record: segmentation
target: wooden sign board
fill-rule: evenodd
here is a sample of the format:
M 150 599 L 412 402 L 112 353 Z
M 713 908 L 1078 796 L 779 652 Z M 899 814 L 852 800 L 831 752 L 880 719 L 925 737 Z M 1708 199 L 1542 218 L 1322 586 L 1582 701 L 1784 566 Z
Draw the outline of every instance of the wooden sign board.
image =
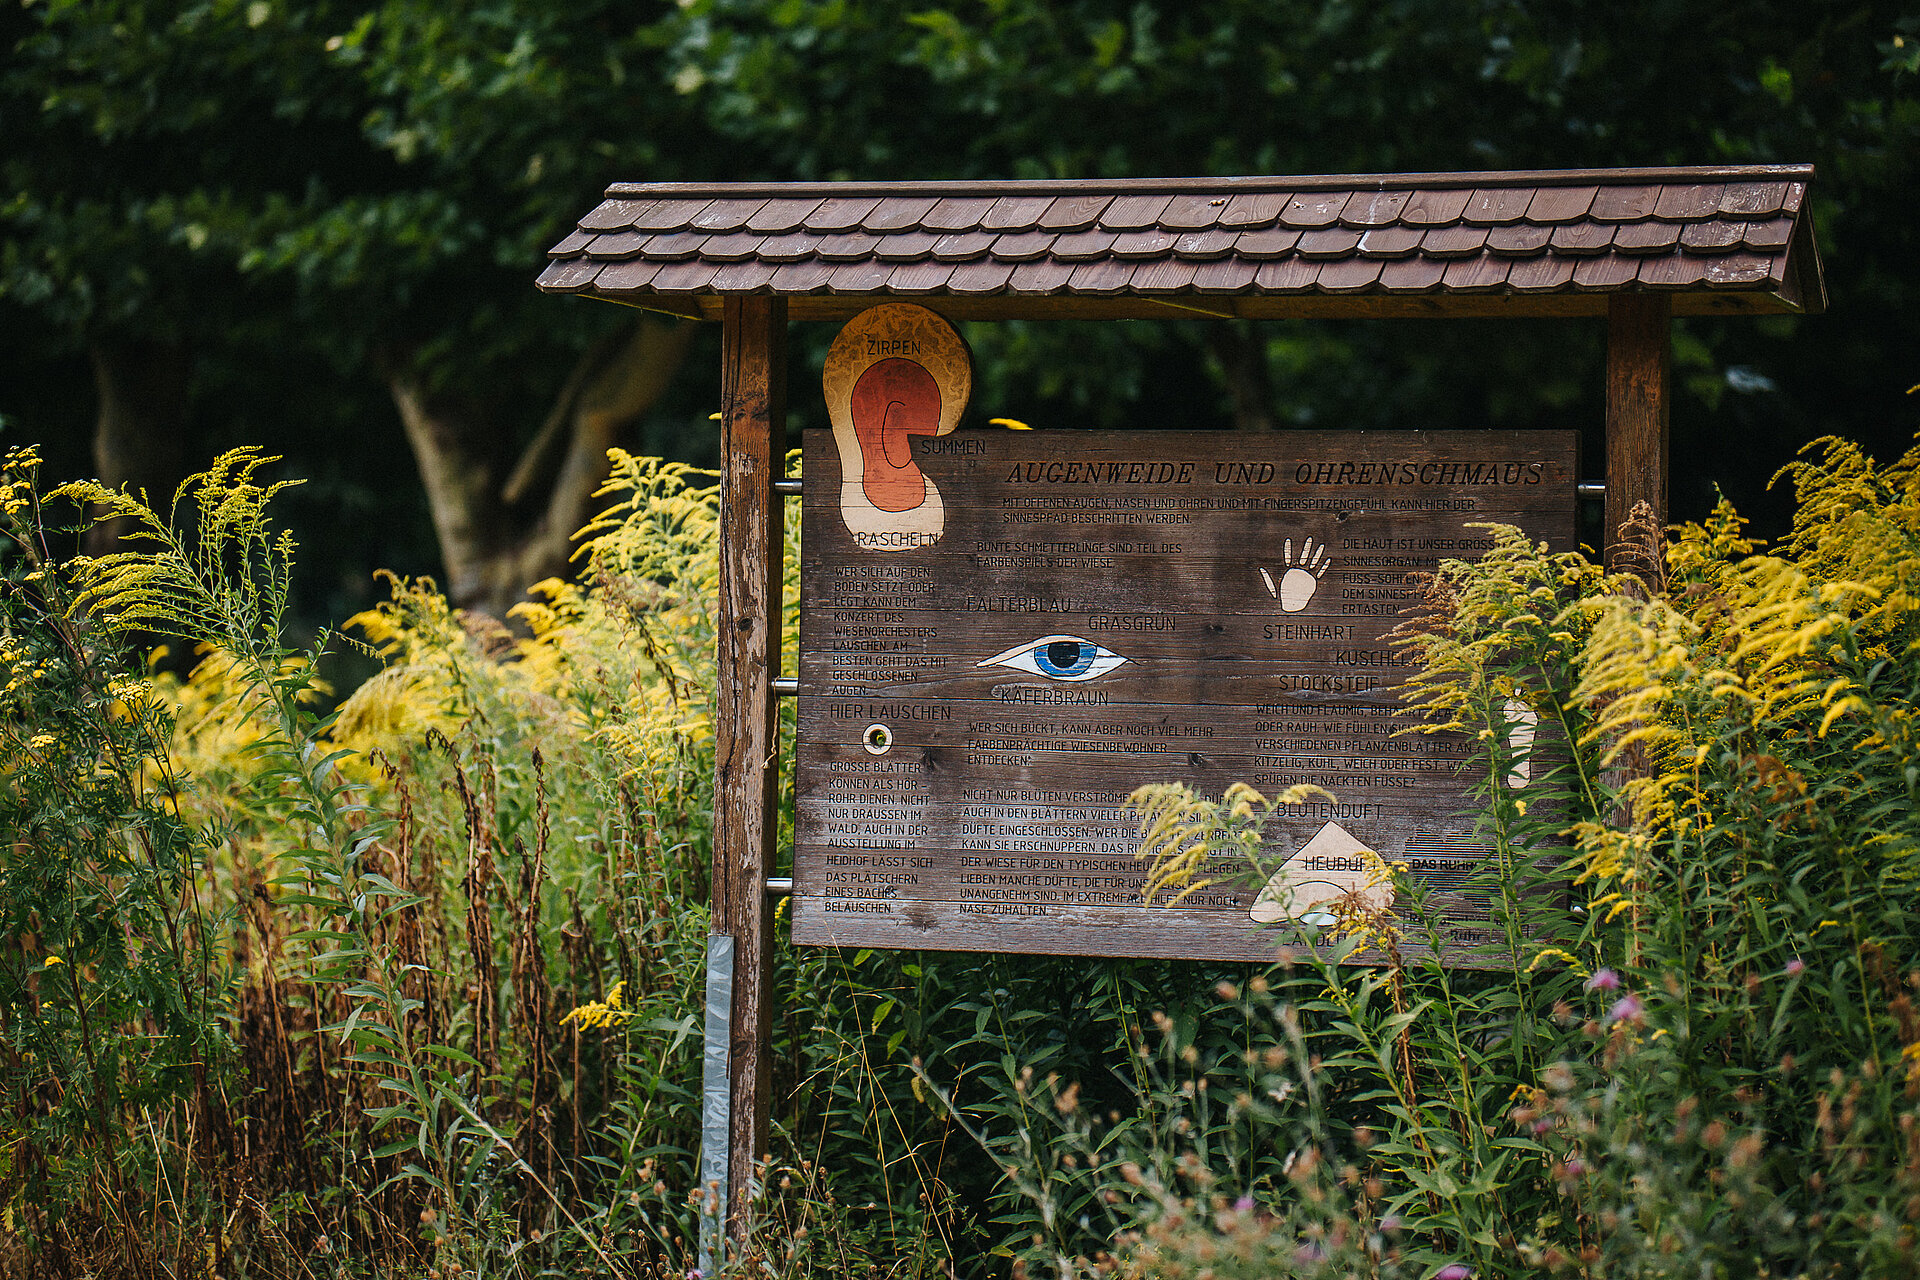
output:
M 1418 594 L 1408 575 L 1490 545 L 1474 522 L 1513 523 L 1559 550 L 1573 547 L 1577 440 L 1572 431 L 1198 433 L 966 431 L 911 437 L 911 461 L 939 502 L 936 522 L 904 512 L 901 535 L 889 536 L 869 505 L 847 512 L 841 454 L 828 432 L 810 431 L 805 446 L 793 939 L 798 943 L 1039 953 L 1261 960 L 1324 916 L 1315 906 L 1356 885 L 1373 853 L 1406 864 L 1447 915 L 1449 951 L 1488 940 L 1484 908 L 1462 885 L 1487 851 L 1473 839 L 1463 737 L 1395 735 L 1407 659 L 1386 637 Z M 1282 869 L 1267 885 L 1218 883 L 1171 907 L 1143 905 L 1138 826 L 1124 800 L 1139 785 L 1170 780 L 1215 798 L 1237 780 L 1273 796 L 1295 782 L 1317 783 L 1336 798 L 1276 811 L 1266 827 L 1266 856 Z

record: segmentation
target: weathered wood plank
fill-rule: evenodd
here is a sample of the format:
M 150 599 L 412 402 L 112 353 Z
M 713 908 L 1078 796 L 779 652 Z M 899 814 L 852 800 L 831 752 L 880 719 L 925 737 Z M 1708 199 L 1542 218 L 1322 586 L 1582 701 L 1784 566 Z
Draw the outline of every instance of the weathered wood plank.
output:
M 1606 386 L 1606 447 L 1605 554 L 1609 568 L 1621 568 L 1618 537 L 1636 502 L 1650 503 L 1658 521 L 1664 523 L 1668 513 L 1670 313 L 1667 294 L 1618 294 L 1609 298 Z
M 716 773 L 712 882 L 714 931 L 734 937 L 736 950 L 731 1029 L 731 1105 L 728 1192 L 729 1234 L 743 1240 L 749 1222 L 753 1165 L 765 1148 L 770 1102 L 770 1065 L 765 1046 L 768 1032 L 771 917 L 763 888 L 775 854 L 777 831 L 777 704 L 771 690 L 779 653 L 783 541 L 772 486 L 784 460 L 786 310 L 783 298 L 728 297 L 723 332 L 722 488 L 718 686 L 715 705 Z
M 615 183 L 606 188 L 609 199 L 687 198 L 700 195 L 727 198 L 815 195 L 831 196 L 927 194 L 939 196 L 996 194 L 1123 195 L 1163 192 L 1173 195 L 1193 193 L 1230 194 L 1285 190 L 1368 189 L 1372 190 L 1472 188 L 1503 185 L 1580 186 L 1596 183 L 1707 181 L 1737 182 L 1810 180 L 1815 172 L 1810 164 L 1695 166 L 1345 175 L 1090 179 L 940 180 L 877 182 L 691 182 Z

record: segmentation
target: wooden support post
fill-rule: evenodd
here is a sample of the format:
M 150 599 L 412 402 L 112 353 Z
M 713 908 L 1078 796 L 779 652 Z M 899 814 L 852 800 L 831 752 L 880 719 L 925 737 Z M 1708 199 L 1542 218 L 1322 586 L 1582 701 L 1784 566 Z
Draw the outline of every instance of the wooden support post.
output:
M 1668 518 L 1670 303 L 1665 294 L 1627 293 L 1609 297 L 1606 393 L 1606 444 L 1607 484 L 1602 548 L 1609 570 L 1623 568 L 1617 544 L 1621 527 L 1638 501 L 1649 502 L 1662 525 Z
M 771 685 L 779 660 L 782 596 L 783 521 L 772 485 L 784 466 L 786 301 L 780 298 L 731 296 L 724 299 L 722 469 L 719 588 L 718 687 L 715 700 L 716 776 L 712 879 L 713 931 L 734 938 L 735 952 L 730 1043 L 731 1094 L 727 1189 L 728 1236 L 742 1241 L 751 1220 L 754 1164 L 765 1150 L 770 1101 L 769 1000 L 771 914 L 765 883 L 776 852 L 778 711 Z

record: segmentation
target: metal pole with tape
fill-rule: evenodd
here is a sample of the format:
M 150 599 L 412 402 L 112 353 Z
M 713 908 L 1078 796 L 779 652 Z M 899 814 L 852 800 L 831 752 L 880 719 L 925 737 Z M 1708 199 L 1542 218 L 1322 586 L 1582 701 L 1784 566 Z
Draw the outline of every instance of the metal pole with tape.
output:
M 707 948 L 699 1185 L 701 1190 L 698 1263 L 702 1277 L 714 1277 L 725 1256 L 725 1223 L 727 1215 L 731 1108 L 730 1049 L 735 947 L 732 936 L 710 933 Z

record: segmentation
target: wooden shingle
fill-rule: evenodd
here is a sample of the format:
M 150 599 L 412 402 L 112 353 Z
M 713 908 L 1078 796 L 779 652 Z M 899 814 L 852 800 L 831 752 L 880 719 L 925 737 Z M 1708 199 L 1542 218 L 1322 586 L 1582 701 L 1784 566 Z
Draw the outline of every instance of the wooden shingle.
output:
M 1213 194 L 1175 196 L 1158 217 L 1159 225 L 1169 230 L 1182 231 L 1195 231 L 1215 227 L 1218 223 L 1227 203 L 1227 197 Z
M 1530 257 L 1543 253 L 1552 238 L 1553 228 L 1547 224 L 1522 223 L 1497 226 L 1489 230 L 1485 244 L 1490 251 L 1510 256 Z
M 863 219 L 878 205 L 880 198 L 871 196 L 850 198 L 832 197 L 822 200 L 802 223 L 807 230 L 818 233 L 851 232 L 861 227 Z
M 1470 223 L 1485 225 L 1505 225 L 1519 222 L 1524 218 L 1535 194 L 1534 189 L 1527 187 L 1505 188 L 1481 188 L 1474 192 L 1462 214 L 1463 219 Z
M 1065 262 L 1078 262 L 1100 259 L 1107 255 L 1118 236 L 1112 232 L 1088 230 L 1061 235 L 1056 239 L 1052 252 L 1054 257 Z
M 871 259 L 881 242 L 881 238 L 863 230 L 824 236 L 817 244 L 815 251 L 823 260 L 836 261 L 859 261 Z
M 1353 257 L 1363 234 L 1360 230 L 1342 226 L 1332 226 L 1303 231 L 1295 250 L 1303 257 L 1314 259 L 1344 259 Z
M 1262 263 L 1254 276 L 1257 287 L 1279 293 L 1299 293 L 1311 290 L 1318 277 L 1320 264 L 1295 257 Z
M 883 260 L 904 262 L 917 261 L 930 256 L 939 237 L 916 228 L 910 232 L 880 237 L 874 255 Z
M 981 229 L 1008 233 L 1028 231 L 1038 226 L 1041 218 L 1053 202 L 1049 196 L 1004 196 L 997 199 L 980 221 Z
M 1416 251 L 1425 233 L 1415 228 L 1399 225 L 1372 228 L 1366 232 L 1356 248 L 1361 255 L 1369 257 L 1394 258 L 1403 257 Z
M 1282 257 L 1293 251 L 1301 238 L 1301 231 L 1289 228 L 1274 227 L 1261 230 L 1243 233 L 1238 238 L 1234 250 L 1238 256 L 1252 260 L 1262 260 Z
M 1215 226 L 1179 235 L 1172 247 L 1174 255 L 1183 259 L 1207 260 L 1225 256 L 1231 252 L 1239 237 L 1234 233 Z
M 1246 193 L 1233 195 L 1221 211 L 1216 224 L 1223 228 L 1249 230 L 1272 226 L 1291 198 L 1291 193 L 1282 191 L 1267 193 Z
M 619 260 L 639 256 L 649 240 L 657 238 L 647 233 L 629 230 L 595 236 L 584 249 L 586 256 L 601 260 Z
M 1413 194 L 1407 191 L 1384 191 L 1354 196 L 1342 208 L 1339 218 L 1341 224 L 1348 227 L 1363 229 L 1392 226 L 1398 222 L 1399 216 Z
M 1111 195 L 1062 195 L 1053 200 L 1040 217 L 1037 225 L 1047 230 L 1059 232 L 1083 231 L 1093 227 L 1112 200 Z
M 1336 222 L 1346 204 L 1356 196 L 1346 191 L 1314 191 L 1295 194 L 1280 213 L 1280 221 L 1287 226 L 1302 229 L 1325 227 Z
M 985 256 L 999 237 L 995 232 L 978 230 L 942 235 L 934 243 L 931 256 L 936 260 L 955 262 L 966 261 Z
M 609 232 L 631 228 L 635 216 L 648 208 L 655 202 L 650 200 L 609 199 L 590 211 L 578 221 L 577 226 L 583 232 Z
M 1160 215 L 1171 201 L 1171 196 L 1150 194 L 1122 196 L 1114 199 L 1100 215 L 1099 224 L 1105 230 L 1117 232 L 1142 230 L 1157 226 Z
M 1328 292 L 1343 293 L 1359 292 L 1373 286 L 1379 279 L 1387 260 L 1352 256 L 1346 256 L 1337 261 L 1322 263 L 1316 281 L 1318 287 Z
M 1059 237 L 1055 233 L 1034 230 L 1004 234 L 995 241 L 991 252 L 993 257 L 1001 261 L 1016 263 L 1034 260 L 1045 256 L 1052 250 Z
M 748 220 L 767 202 L 763 199 L 723 199 L 712 202 L 683 224 L 708 232 L 729 232 L 744 228 Z
M 1463 223 L 1429 230 L 1422 239 L 1420 251 L 1425 256 L 1437 258 L 1452 258 L 1478 254 L 1485 244 L 1489 233 L 1488 226 Z
M 659 233 L 679 230 L 694 224 L 696 218 L 707 210 L 712 202 L 698 199 L 684 200 L 658 200 L 634 216 L 629 225 L 635 230 Z M 701 230 L 717 229 L 702 224 Z
M 958 232 L 971 231 L 979 227 L 982 219 L 992 208 L 996 201 L 994 197 L 952 197 L 942 200 L 920 220 L 920 225 L 926 230 L 940 232 Z
M 836 266 L 828 281 L 828 288 L 830 292 L 862 294 L 882 291 L 890 280 L 894 269 L 892 265 L 870 258 L 863 261 L 851 262 Z
M 992 260 L 969 262 L 956 266 L 948 282 L 948 287 L 957 293 L 968 294 L 993 294 L 1004 288 L 1012 276 L 1016 264 Z
M 806 220 L 821 204 L 820 198 L 770 199 L 744 223 L 746 230 L 762 233 L 775 233 L 793 231 L 803 227 Z
M 1071 265 L 1053 258 L 1046 258 L 1038 261 L 1025 262 L 1018 265 L 1009 281 L 1009 288 L 1017 292 L 1048 294 L 1065 289 L 1074 270 Z
M 1193 286 L 1199 292 L 1228 294 L 1240 292 L 1251 286 L 1258 269 L 1258 263 L 1247 259 L 1232 257 L 1197 263 L 1192 278 Z
M 1116 235 L 1109 251 L 1115 258 L 1132 259 L 1156 258 L 1169 254 L 1176 239 L 1174 234 L 1157 226 L 1150 229 Z
M 1459 221 L 1473 195 L 1472 189 L 1456 189 L 1423 190 L 1415 191 L 1402 211 L 1401 220 L 1409 226 L 1445 226 Z
M 894 199 L 883 199 L 862 221 L 862 227 L 877 234 L 921 228 L 921 219 L 938 203 L 937 199 L 922 197 L 907 197 Z
M 835 264 L 823 262 L 816 258 L 782 265 L 775 272 L 770 284 L 775 291 L 790 294 L 806 294 L 824 290 L 836 268 Z
M 1383 263 L 1380 280 L 1382 287 L 1393 291 L 1413 294 L 1424 293 L 1440 287 L 1447 265 L 1444 260 L 1427 258 L 1420 254 L 1404 258 L 1388 260 Z
M 724 262 L 740 261 L 755 258 L 763 241 L 763 237 L 744 232 L 738 232 L 729 234 L 710 236 L 702 251 L 703 256 Z
M 1536 189 L 1527 210 L 1526 221 L 1533 224 L 1549 225 L 1575 221 L 1585 217 L 1598 190 L 1597 186 L 1546 186 Z
M 1617 252 L 1637 254 L 1665 253 L 1678 243 L 1682 228 L 1673 222 L 1644 221 L 1636 223 L 1620 225 L 1615 230 L 1612 243 Z
M 605 264 L 582 257 L 554 260 L 543 270 L 536 282 L 540 289 L 557 292 L 571 292 L 584 288 L 596 278 Z
M 1191 288 L 1198 264 L 1172 257 L 1164 257 L 1153 261 L 1142 263 L 1136 267 L 1130 281 L 1130 288 L 1136 293 L 1177 292 Z
M 1104 257 L 1093 261 L 1082 263 L 1075 267 L 1068 286 L 1071 291 L 1095 296 L 1117 294 L 1123 291 L 1132 277 L 1135 267 L 1131 262 Z
M 655 279 L 666 264 L 649 260 L 629 260 L 608 264 L 595 278 L 596 285 L 604 279 L 607 288 L 616 289 L 645 288 L 650 287 Z

